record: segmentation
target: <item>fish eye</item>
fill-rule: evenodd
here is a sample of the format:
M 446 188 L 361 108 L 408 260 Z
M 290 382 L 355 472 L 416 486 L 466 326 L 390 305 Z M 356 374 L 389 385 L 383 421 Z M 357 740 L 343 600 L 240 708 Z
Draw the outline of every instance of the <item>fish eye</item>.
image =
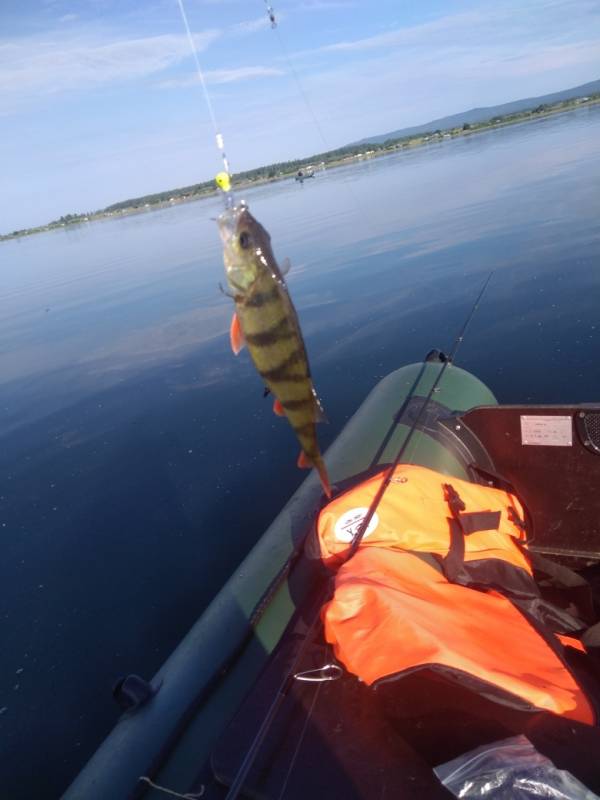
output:
M 242 249 L 249 249 L 251 242 L 250 234 L 246 231 L 242 231 L 239 236 L 239 243 Z

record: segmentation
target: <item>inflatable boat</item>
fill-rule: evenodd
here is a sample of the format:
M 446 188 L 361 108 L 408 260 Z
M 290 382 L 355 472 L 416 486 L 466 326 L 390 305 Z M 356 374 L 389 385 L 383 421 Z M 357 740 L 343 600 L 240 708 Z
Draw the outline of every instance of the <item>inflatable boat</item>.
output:
M 524 735 L 540 754 L 596 792 L 600 792 L 600 730 L 597 726 L 600 691 L 598 605 L 600 585 L 600 405 L 501 406 L 486 385 L 435 350 L 423 361 L 390 373 L 374 388 L 325 455 L 335 495 L 328 504 L 315 474 L 307 478 L 153 679 L 131 675 L 119 680 L 113 693 L 124 711 L 117 725 L 64 795 L 69 800 L 182 797 L 187 798 L 426 798 L 453 797 L 434 769 L 484 744 Z M 410 488 L 413 518 L 406 521 Z

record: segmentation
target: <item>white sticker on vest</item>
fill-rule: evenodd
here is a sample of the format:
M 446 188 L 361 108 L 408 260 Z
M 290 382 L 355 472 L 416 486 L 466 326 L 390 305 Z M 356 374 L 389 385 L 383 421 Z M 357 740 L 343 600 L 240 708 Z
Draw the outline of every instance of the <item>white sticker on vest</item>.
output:
M 521 441 L 523 445 L 552 446 L 572 446 L 572 423 L 571 416 L 561 415 L 521 415 L 520 419 L 521 425 Z
M 334 533 L 337 540 L 344 543 L 350 543 L 358 532 L 362 523 L 366 516 L 369 509 L 366 507 L 358 507 L 345 512 L 335 523 Z M 370 521 L 363 538 L 367 538 L 377 527 L 379 523 L 378 513 L 374 513 Z

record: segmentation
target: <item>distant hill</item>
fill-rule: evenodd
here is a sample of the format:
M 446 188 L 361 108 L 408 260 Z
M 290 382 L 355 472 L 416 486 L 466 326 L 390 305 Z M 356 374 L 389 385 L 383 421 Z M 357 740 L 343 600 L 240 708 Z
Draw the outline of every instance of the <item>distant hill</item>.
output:
M 484 108 L 478 108 L 431 121 L 425 124 L 373 136 L 329 151 L 258 167 L 235 174 L 236 186 L 244 188 L 253 185 L 292 177 L 305 167 L 314 167 L 318 163 L 328 167 L 340 165 L 364 156 L 365 145 L 372 145 L 371 149 L 382 153 L 420 144 L 428 140 L 420 134 L 442 132 L 449 137 L 484 129 L 499 122 L 505 123 L 515 123 L 576 107 L 578 98 L 589 98 L 591 103 L 598 103 L 600 99 L 600 79 L 567 90 Z M 65 215 L 47 224 L 0 234 L 0 241 L 71 225 L 79 224 L 104 217 L 139 212 L 217 193 L 213 179 L 194 185 L 167 190 L 118 202 L 97 211 Z
M 401 129 L 365 138 L 353 143 L 357 145 L 365 143 L 382 143 L 389 139 L 396 139 L 437 130 L 445 130 L 456 127 L 461 127 L 466 123 L 470 124 L 484 122 L 499 117 L 535 108 L 543 104 L 550 104 L 585 96 L 600 93 L 600 79 L 576 87 L 542 96 L 528 98 L 489 107 L 476 108 L 460 113 L 433 120 L 425 124 Z

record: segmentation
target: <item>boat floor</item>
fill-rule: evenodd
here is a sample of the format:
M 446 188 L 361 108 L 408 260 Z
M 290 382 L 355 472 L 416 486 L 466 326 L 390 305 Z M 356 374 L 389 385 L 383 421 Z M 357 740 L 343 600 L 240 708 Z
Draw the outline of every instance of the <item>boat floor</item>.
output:
M 308 625 L 297 618 L 211 755 L 213 774 L 222 786 L 230 786 L 257 736 L 260 727 L 274 701 L 280 704 L 244 781 L 241 796 L 265 800 L 329 796 L 336 798 L 447 798 L 452 796 L 438 781 L 431 768 L 481 745 L 522 733 L 558 767 L 569 771 L 593 791 L 600 794 L 600 729 L 568 720 L 550 713 L 519 710 L 498 704 L 427 669 L 371 689 L 345 671 L 339 680 L 316 683 L 289 680 L 278 701 L 279 690 L 293 666 L 293 672 L 315 669 L 331 661 L 331 654 L 319 636 L 305 648 L 300 664 L 293 661 Z M 588 681 L 600 671 L 588 656 L 575 666 L 586 673 Z M 206 796 L 224 796 L 221 792 L 210 793 Z

